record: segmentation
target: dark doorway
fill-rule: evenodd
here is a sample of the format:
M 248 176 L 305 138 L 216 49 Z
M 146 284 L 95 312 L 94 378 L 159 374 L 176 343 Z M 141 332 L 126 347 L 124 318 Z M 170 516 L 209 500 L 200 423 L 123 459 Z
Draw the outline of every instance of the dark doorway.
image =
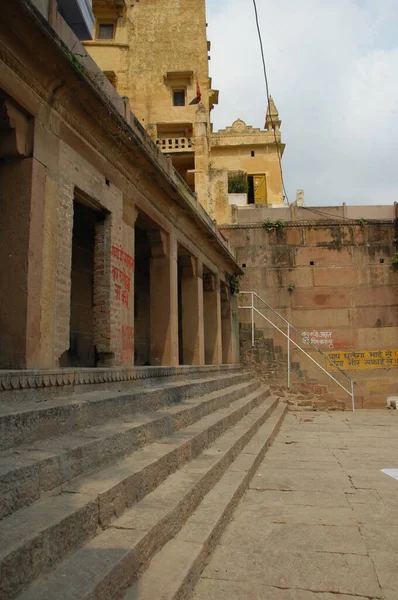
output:
M 135 292 L 134 303 L 134 361 L 135 365 L 142 366 L 150 365 L 150 270 L 151 248 L 147 233 L 145 229 L 140 227 L 141 221 L 140 214 L 137 219 L 135 230 L 135 277 L 134 288 Z M 142 223 L 143 227 L 146 224 Z
M 253 204 L 255 203 L 254 188 L 254 183 L 253 176 L 248 175 L 248 204 Z
M 178 256 L 178 347 L 179 363 L 180 365 L 184 364 L 183 339 L 183 324 L 182 309 L 183 311 L 182 302 L 182 286 L 183 266 L 181 256 Z
M 103 220 L 103 215 L 78 201 L 74 201 L 74 210 L 72 244 L 71 296 L 70 331 L 70 347 L 64 359 L 68 363 L 61 366 L 95 367 L 97 362 L 94 340 L 94 263 L 96 226 L 98 222 Z
M 218 308 L 219 296 L 217 290 L 217 283 L 216 276 L 204 266 L 203 277 L 203 298 L 204 320 L 204 334 L 205 356 L 205 364 L 216 364 L 219 362 L 218 357 L 219 330 L 218 313 Z

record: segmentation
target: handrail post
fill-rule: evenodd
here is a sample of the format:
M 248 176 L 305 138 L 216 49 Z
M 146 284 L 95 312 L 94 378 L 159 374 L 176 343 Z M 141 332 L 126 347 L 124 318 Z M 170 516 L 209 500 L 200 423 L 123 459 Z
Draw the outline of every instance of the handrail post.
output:
M 254 314 L 256 313 L 271 325 L 282 335 L 287 338 L 288 350 L 288 369 L 287 376 L 289 389 L 291 382 L 291 347 L 292 345 L 305 355 L 311 361 L 324 373 L 331 379 L 349 395 L 351 396 L 352 402 L 352 411 L 355 412 L 354 380 L 350 377 L 325 355 L 322 351 L 307 340 L 307 343 L 315 350 L 322 355 L 326 362 L 329 360 L 330 364 L 338 370 L 350 383 L 350 387 L 344 387 L 327 369 L 327 362 L 324 367 L 319 363 L 296 342 L 291 336 L 292 329 L 303 341 L 304 337 L 294 326 L 260 297 L 256 292 L 248 291 L 242 291 L 241 294 L 246 294 L 251 296 L 251 305 L 247 306 L 240 306 L 239 308 L 251 310 L 252 344 L 253 348 L 255 344 L 255 331 Z M 254 297 L 258 298 L 265 306 L 282 319 L 287 326 L 287 333 L 273 322 L 255 307 L 254 302 Z
M 287 388 L 290 389 L 290 323 L 288 323 L 287 332 L 287 363 L 288 361 L 287 370 Z
M 254 295 L 252 291 L 251 296 L 251 301 L 252 299 L 251 306 L 251 319 L 252 337 L 252 346 L 253 348 L 255 344 L 254 337 Z

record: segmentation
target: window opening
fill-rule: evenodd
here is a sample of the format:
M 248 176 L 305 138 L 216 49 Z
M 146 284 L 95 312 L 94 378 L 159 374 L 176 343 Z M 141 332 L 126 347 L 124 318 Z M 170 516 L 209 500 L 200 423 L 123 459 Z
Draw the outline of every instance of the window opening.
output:
M 185 90 L 174 90 L 173 93 L 173 105 L 176 106 L 185 106 Z
M 101 39 L 113 39 L 114 37 L 114 33 L 115 25 L 112 23 L 100 23 L 98 29 L 98 38 Z

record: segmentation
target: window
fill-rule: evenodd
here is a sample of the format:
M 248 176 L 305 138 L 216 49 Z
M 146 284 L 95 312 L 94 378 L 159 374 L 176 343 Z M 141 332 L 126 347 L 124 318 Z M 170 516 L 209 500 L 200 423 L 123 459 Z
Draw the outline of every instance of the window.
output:
M 251 157 L 255 157 L 255 151 L 252 150 L 251 153 Z
M 112 23 L 100 23 L 98 27 L 98 39 L 113 39 L 114 37 L 115 25 Z
M 176 106 L 185 106 L 185 90 L 174 90 L 173 93 L 173 105 Z

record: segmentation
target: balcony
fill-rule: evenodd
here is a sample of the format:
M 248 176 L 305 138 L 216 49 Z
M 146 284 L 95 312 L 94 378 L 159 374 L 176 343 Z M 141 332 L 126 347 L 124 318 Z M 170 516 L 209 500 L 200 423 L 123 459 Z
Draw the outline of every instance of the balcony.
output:
M 157 138 L 156 142 L 161 151 L 165 153 L 169 153 L 194 152 L 194 142 L 193 138 L 189 137 L 168 137 L 166 138 Z
M 93 8 L 94 11 L 97 15 L 97 12 L 102 10 L 111 11 L 116 11 L 120 17 L 126 9 L 126 0 L 92 0 Z
M 94 23 L 94 16 L 92 8 L 92 0 L 58 0 L 59 11 L 77 37 L 81 40 L 88 40 L 92 39 L 92 34 Z

